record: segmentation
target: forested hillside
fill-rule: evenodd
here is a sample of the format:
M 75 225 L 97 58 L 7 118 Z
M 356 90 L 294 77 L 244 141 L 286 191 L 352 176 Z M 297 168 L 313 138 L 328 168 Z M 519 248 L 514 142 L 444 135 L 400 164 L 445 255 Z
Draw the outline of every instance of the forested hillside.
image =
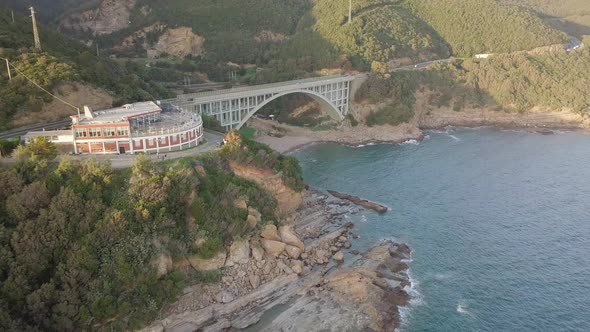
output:
M 433 107 L 448 107 L 460 112 L 466 108 L 480 108 L 485 107 L 508 112 L 521 112 L 536 108 L 554 110 L 565 110 L 580 114 L 590 114 L 590 50 L 587 48 L 573 53 L 551 54 L 534 56 L 525 54 L 499 55 L 483 60 L 468 59 L 446 64 L 439 64 L 423 71 L 411 71 L 392 74 L 389 79 L 377 75 L 370 78 L 362 87 L 357 95 L 358 100 L 368 100 L 374 103 L 387 101 L 387 105 L 370 115 L 367 120 L 368 124 L 381 124 L 386 123 L 395 124 L 406 121 L 413 115 L 416 103 L 415 95 L 421 88 L 427 88 L 433 92 L 426 104 Z
M 545 21 L 559 29 L 561 29 L 572 35 L 579 37 L 583 35 L 590 35 L 590 2 L 585 0 L 502 0 L 503 3 L 512 4 L 522 6 L 538 13 L 543 17 Z
M 409 5 L 416 15 L 428 22 L 450 45 L 454 56 L 472 56 L 479 53 L 504 53 L 522 50 L 527 50 L 542 46 L 561 43 L 567 40 L 566 35 L 555 30 L 544 24 L 541 19 L 530 12 L 515 6 L 500 5 L 496 0 L 433 0 L 429 1 L 409 0 Z
M 10 13 L 5 10 L 0 10 L 0 56 L 8 59 L 16 69 L 12 69 L 15 78 L 9 83 L 5 67 L 0 73 L 0 130 L 10 127 L 12 118 L 17 113 L 41 112 L 44 105 L 53 99 L 28 81 L 24 76 L 28 77 L 48 90 L 52 90 L 64 82 L 76 82 L 106 89 L 114 96 L 116 104 L 150 99 L 169 95 L 166 90 L 153 83 L 139 71 L 135 70 L 131 67 L 125 67 L 103 57 L 97 57 L 93 51 L 80 43 L 66 37 L 47 28 L 41 27 L 41 37 L 43 52 L 32 49 L 33 39 L 30 19 L 17 15 L 16 22 L 12 23 Z
M 501 4 L 492 0 L 434 0 L 430 1 L 396 0 L 381 1 L 373 0 L 353 1 L 353 20 L 348 24 L 348 5 L 347 1 L 327 0 L 312 3 L 302 0 L 277 1 L 251 0 L 238 2 L 231 0 L 214 1 L 152 0 L 123 1 L 124 6 L 114 7 L 112 0 L 96 2 L 97 12 L 86 11 L 83 16 L 64 16 L 65 30 L 84 40 L 97 41 L 102 48 L 110 48 L 109 52 L 125 57 L 146 57 L 149 49 L 155 47 L 165 39 L 169 42 L 169 31 L 181 27 L 189 27 L 199 40 L 198 50 L 187 56 L 196 70 L 206 73 L 214 80 L 227 80 L 228 72 L 236 70 L 225 64 L 230 61 L 242 66 L 249 64 L 269 69 L 264 73 L 243 76 L 253 82 L 265 82 L 300 76 L 322 68 L 341 68 L 348 61 L 352 66 L 362 70 L 369 69 L 372 61 L 389 62 L 391 67 L 450 56 L 470 56 L 477 53 L 499 53 L 533 48 L 563 42 L 565 35 L 547 25 L 532 12 L 517 6 Z M 120 20 L 109 22 L 109 16 L 125 11 L 130 23 L 110 34 L 102 30 L 92 31 L 92 26 L 78 22 L 91 16 L 101 27 L 121 24 Z
M 304 188 L 297 159 L 284 157 L 266 147 L 250 141 L 242 141 L 235 133 L 222 152 L 155 164 L 145 156 L 137 158 L 131 169 L 114 170 L 108 164 L 89 159 L 83 161 L 64 159 L 58 164 L 49 163 L 45 157 L 55 156 L 42 140 L 17 149 L 18 163 L 9 168 L 0 169 L 0 285 L 0 331 L 25 331 L 134 330 L 153 319 L 164 304 L 175 298 L 185 285 L 219 280 L 220 273 L 197 272 L 190 267 L 182 268 L 187 257 L 211 257 L 234 240 L 260 231 L 247 222 L 248 210 L 244 205 L 261 213 L 260 225 L 275 222 L 276 199 L 254 183 L 238 177 L 229 170 L 228 161 L 281 173 L 286 185 L 296 190 Z

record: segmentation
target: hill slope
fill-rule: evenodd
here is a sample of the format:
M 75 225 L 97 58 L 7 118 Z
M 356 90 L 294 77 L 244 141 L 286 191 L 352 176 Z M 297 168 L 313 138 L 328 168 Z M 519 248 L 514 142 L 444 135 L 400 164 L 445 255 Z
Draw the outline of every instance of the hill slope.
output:
M 140 100 L 152 99 L 162 95 L 166 95 L 167 91 L 140 76 L 141 72 L 134 71 L 117 64 L 110 60 L 102 57 L 97 57 L 90 49 L 79 43 L 50 30 L 49 28 L 41 27 L 42 53 L 30 48 L 33 44 L 30 19 L 17 15 L 15 24 L 11 22 L 10 13 L 4 10 L 0 10 L 0 56 L 7 58 L 16 69 L 13 68 L 14 77 L 12 82 L 8 82 L 7 74 L 5 70 L 0 71 L 0 128 L 5 129 L 11 126 L 11 122 L 16 114 L 26 115 L 32 112 L 41 112 L 44 106 L 52 101 L 52 98 L 25 79 L 25 75 L 46 89 L 52 90 L 66 83 L 76 82 L 91 87 L 107 90 L 114 99 L 116 104 Z

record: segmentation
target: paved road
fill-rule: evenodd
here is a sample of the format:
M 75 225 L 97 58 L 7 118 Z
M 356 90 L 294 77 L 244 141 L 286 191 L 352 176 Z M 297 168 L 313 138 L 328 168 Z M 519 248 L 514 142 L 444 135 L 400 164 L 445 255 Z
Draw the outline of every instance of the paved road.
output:
M 7 139 L 20 136 L 24 136 L 27 132 L 32 131 L 48 130 L 59 129 L 70 127 L 72 119 L 65 119 L 59 121 L 36 125 L 18 128 L 1 133 L 0 134 L 0 139 Z
M 412 65 L 405 66 L 397 68 L 391 69 L 390 72 L 394 72 L 414 70 L 422 69 L 427 67 L 435 63 L 443 63 L 450 62 L 454 60 L 460 60 L 465 58 L 459 58 L 451 57 L 451 58 L 429 61 Z M 584 46 L 580 40 L 575 37 L 569 37 L 569 41 L 566 45 L 566 51 L 571 52 Z
M 204 137 L 206 142 L 194 148 L 181 151 L 171 152 L 162 152 L 158 155 L 154 154 L 149 155 L 153 161 L 160 161 L 163 156 L 166 155 L 166 160 L 190 156 L 194 156 L 204 152 L 212 151 L 218 149 L 223 139 L 223 134 L 216 132 L 206 130 L 204 133 Z M 114 155 L 85 155 L 67 156 L 70 158 L 81 160 L 92 158 L 99 160 L 110 160 L 112 168 L 126 168 L 131 166 L 136 156 L 134 155 Z M 16 160 L 9 158 L 0 158 L 0 163 L 9 165 L 16 162 Z M 56 161 L 59 161 L 59 156 Z

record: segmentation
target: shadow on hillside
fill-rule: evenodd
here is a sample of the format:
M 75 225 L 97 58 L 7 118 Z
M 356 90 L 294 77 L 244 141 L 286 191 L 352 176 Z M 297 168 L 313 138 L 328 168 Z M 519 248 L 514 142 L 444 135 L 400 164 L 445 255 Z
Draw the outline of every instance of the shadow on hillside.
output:
M 541 15 L 542 19 L 546 22 L 552 27 L 558 30 L 563 31 L 569 35 L 580 39 L 584 35 L 590 35 L 590 25 L 585 25 L 581 24 L 571 21 L 566 18 L 556 17 L 555 16 Z

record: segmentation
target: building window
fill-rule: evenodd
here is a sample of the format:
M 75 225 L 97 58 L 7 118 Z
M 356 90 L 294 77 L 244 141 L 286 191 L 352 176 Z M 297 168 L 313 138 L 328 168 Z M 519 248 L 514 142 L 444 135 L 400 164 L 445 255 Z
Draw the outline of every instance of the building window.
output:
M 128 136 L 128 128 L 126 127 L 118 127 L 117 130 L 117 136 Z
M 106 137 L 111 137 L 115 136 L 115 128 L 111 127 L 107 127 L 103 128 L 103 136 Z
M 135 140 L 134 142 L 134 146 L 138 148 L 142 145 L 141 144 L 139 140 Z
M 76 129 L 75 130 L 75 136 L 78 137 L 87 137 L 87 132 L 85 128 L 78 128 Z
M 92 137 L 100 137 L 101 135 L 101 128 L 89 128 L 89 136 Z

